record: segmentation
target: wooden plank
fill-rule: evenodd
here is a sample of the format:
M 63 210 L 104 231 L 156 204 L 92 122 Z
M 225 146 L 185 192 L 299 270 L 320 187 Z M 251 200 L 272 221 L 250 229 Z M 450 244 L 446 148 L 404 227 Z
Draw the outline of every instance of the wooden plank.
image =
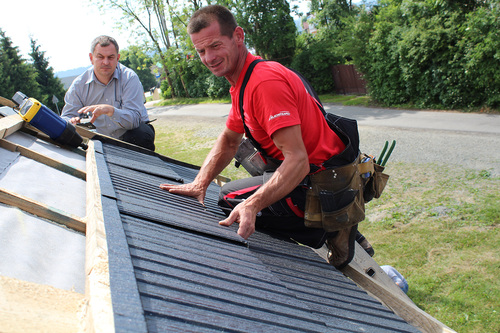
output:
M 8 150 L 14 152 L 19 152 L 23 156 L 44 164 L 73 176 L 81 179 L 86 181 L 86 172 L 46 156 L 35 151 L 20 145 L 16 144 L 5 139 L 0 139 L 0 147 Z
M 447 333 L 456 332 L 451 329 L 416 306 L 411 300 L 391 279 L 376 262 L 373 258 L 368 255 L 360 245 L 356 242 L 355 254 L 351 263 L 341 270 L 343 274 L 352 279 L 355 283 L 380 301 L 395 313 L 411 325 L 425 332 Z M 327 248 L 322 248 L 316 251 L 321 257 L 326 258 Z
M 96 160 L 93 141 L 89 141 L 87 152 L 86 166 L 87 172 L 87 187 L 86 185 L 87 196 L 86 205 L 87 209 L 86 260 L 85 268 L 86 276 L 86 297 L 88 301 L 86 310 L 85 323 L 86 332 L 115 332 L 114 321 L 114 316 L 112 307 L 110 285 L 108 253 L 106 238 L 99 180 L 95 160 Z
M 350 264 L 352 267 L 356 267 L 357 270 L 361 271 L 370 278 L 375 280 L 396 295 L 409 302 L 413 304 L 411 300 L 394 282 L 376 262 L 373 258 L 368 255 L 363 249 L 363 251 L 359 250 L 357 242 L 356 244 L 355 256 Z M 328 249 L 327 251 L 326 245 L 323 253 L 323 257 L 326 258 Z
M 11 108 L 16 108 L 17 106 L 17 104 L 13 102 L 14 101 L 8 99 L 1 96 L 0 97 L 0 105 L 2 105 L 7 106 Z
M 77 133 L 84 138 L 91 139 L 95 136 L 99 136 L 101 134 L 98 134 L 87 129 L 81 126 L 75 126 L 76 130 Z
M 15 132 L 23 127 L 24 122 L 21 117 L 17 114 L 6 117 L 0 118 L 0 139 L 2 139 L 6 137 Z
M 12 206 L 16 207 L 29 213 L 50 220 L 79 232 L 85 233 L 86 229 L 86 226 L 84 221 L 78 217 L 64 212 L 57 209 L 10 191 L 6 189 L 0 188 L 0 202 Z

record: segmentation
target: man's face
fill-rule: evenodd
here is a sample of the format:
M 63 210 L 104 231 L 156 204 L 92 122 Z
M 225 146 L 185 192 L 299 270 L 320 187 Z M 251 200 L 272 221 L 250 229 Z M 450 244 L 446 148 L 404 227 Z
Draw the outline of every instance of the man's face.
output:
M 111 44 L 107 46 L 96 45 L 94 52 L 90 54 L 90 59 L 94 67 L 94 72 L 99 80 L 106 85 L 111 79 L 118 63 L 120 56 L 117 52 L 115 46 Z
M 239 50 L 238 45 L 239 37 L 240 39 L 238 28 L 233 34 L 232 38 L 220 35 L 220 27 L 218 21 L 213 21 L 208 27 L 201 30 L 200 32 L 191 34 L 190 36 L 196 50 L 201 59 L 202 63 L 215 75 L 219 77 L 224 76 L 231 82 L 230 78 L 234 78 L 235 72 L 238 64 Z

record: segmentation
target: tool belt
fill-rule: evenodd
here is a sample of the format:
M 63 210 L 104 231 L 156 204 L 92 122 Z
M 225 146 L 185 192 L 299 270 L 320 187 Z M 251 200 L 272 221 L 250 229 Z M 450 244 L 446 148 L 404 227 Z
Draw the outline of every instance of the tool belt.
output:
M 322 228 L 327 232 L 332 232 L 350 227 L 362 221 L 365 217 L 365 202 L 369 201 L 374 197 L 379 198 L 387 182 L 389 176 L 382 173 L 384 168 L 374 163 L 373 159 L 364 154 L 360 154 L 351 164 L 321 171 L 314 174 L 310 175 L 310 187 L 307 191 L 306 196 L 306 202 L 304 222 L 307 227 L 316 228 Z

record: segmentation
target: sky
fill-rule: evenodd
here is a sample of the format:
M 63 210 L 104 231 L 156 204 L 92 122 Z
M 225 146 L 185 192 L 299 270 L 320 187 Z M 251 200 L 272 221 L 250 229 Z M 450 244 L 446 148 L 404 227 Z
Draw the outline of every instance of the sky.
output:
M 128 37 L 114 27 L 114 23 L 108 18 L 101 14 L 95 4 L 90 4 L 90 0 L 4 0 L 0 7 L 0 27 L 11 40 L 13 46 L 17 46 L 20 54 L 25 59 L 30 59 L 29 54 L 31 50 L 30 35 L 37 41 L 41 51 L 45 51 L 45 57 L 49 59 L 49 64 L 56 72 L 90 66 L 89 54 L 91 41 L 99 35 L 109 35 L 117 39 L 120 48 L 127 48 Z

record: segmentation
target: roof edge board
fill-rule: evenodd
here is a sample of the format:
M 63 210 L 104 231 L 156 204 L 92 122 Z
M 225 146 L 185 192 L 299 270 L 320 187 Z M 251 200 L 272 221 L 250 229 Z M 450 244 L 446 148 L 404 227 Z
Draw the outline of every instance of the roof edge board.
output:
M 373 258 L 372 259 L 356 241 L 355 244 L 356 248 L 353 260 L 344 268 L 339 271 L 351 279 L 361 288 L 378 300 L 393 312 L 409 324 L 425 332 L 436 332 L 449 333 L 456 332 L 442 323 L 438 320 L 419 308 L 392 280 L 382 269 Z M 314 250 L 320 257 L 326 260 L 326 255 L 327 249 L 323 248 Z
M 144 148 L 115 138 L 98 133 L 91 131 L 87 129 L 82 126 L 76 126 L 76 132 L 81 136 L 89 140 L 100 141 L 103 143 L 109 143 L 116 146 L 126 148 L 130 150 L 151 155 L 158 156 L 162 156 L 152 151 Z M 102 148 L 101 150 L 97 151 L 102 152 Z
M 115 328 L 117 332 L 126 331 L 137 333 L 148 332 L 141 299 L 140 296 L 129 247 L 116 201 L 116 199 L 104 197 L 101 197 L 103 208 L 107 244 L 112 244 L 108 249 L 109 275 L 113 282 L 110 286 L 111 297 L 115 323 Z
M 115 332 L 114 319 L 111 296 L 110 285 L 108 250 L 107 246 L 100 186 L 93 141 L 89 141 L 86 160 L 87 178 L 86 186 L 87 196 L 86 204 L 87 210 L 86 222 L 87 222 L 85 267 L 86 281 L 85 292 L 87 300 L 87 304 L 84 325 L 87 332 L 107 332 L 111 333 Z
M 103 196 L 116 199 L 116 193 L 114 189 L 105 159 L 103 153 L 102 142 L 97 140 L 89 140 L 89 148 L 87 149 L 88 153 L 90 148 L 90 143 L 92 143 L 92 153 L 94 160 L 92 163 L 92 168 L 96 168 L 101 194 Z M 87 170 L 89 167 L 87 163 Z M 87 161 L 88 163 L 88 156 Z
M 88 223 L 95 227 L 95 240 L 88 239 L 92 249 L 87 246 L 86 271 L 88 267 L 87 282 L 88 301 L 96 296 L 92 289 L 96 292 L 102 292 L 106 288 L 103 303 L 98 299 L 94 304 L 94 308 L 90 310 L 90 316 L 92 331 L 108 332 L 105 325 L 111 325 L 111 321 L 115 332 L 127 331 L 140 332 L 148 332 L 141 300 L 135 276 L 129 249 L 116 201 L 116 197 L 107 197 L 101 189 L 111 186 L 109 173 L 102 153 L 102 142 L 90 140 L 87 152 L 87 168 L 89 176 L 87 180 L 87 214 L 89 219 Z M 92 281 L 91 270 L 95 269 L 90 264 L 96 264 L 106 271 L 98 277 L 102 281 Z M 92 318 L 99 311 L 99 306 L 103 306 L 108 313 L 105 324 Z M 100 256 L 92 259 L 89 250 Z M 88 234 L 87 239 L 94 236 Z M 109 283 L 113 277 L 113 284 Z M 108 244 L 113 244 L 109 248 Z M 96 217 L 95 221 L 92 217 Z
M 52 221 L 65 226 L 69 228 L 82 233 L 86 233 L 86 226 L 85 221 L 76 216 L 64 212 L 26 197 L 3 188 L 0 188 L 0 202 L 13 206 L 32 214 Z
M 18 144 L 12 142 L 5 139 L 0 139 L 0 147 L 8 150 L 14 152 L 19 152 L 23 156 L 44 164 L 48 166 L 83 180 L 85 181 L 86 177 L 86 172 L 69 165 L 56 160 L 30 149 Z

